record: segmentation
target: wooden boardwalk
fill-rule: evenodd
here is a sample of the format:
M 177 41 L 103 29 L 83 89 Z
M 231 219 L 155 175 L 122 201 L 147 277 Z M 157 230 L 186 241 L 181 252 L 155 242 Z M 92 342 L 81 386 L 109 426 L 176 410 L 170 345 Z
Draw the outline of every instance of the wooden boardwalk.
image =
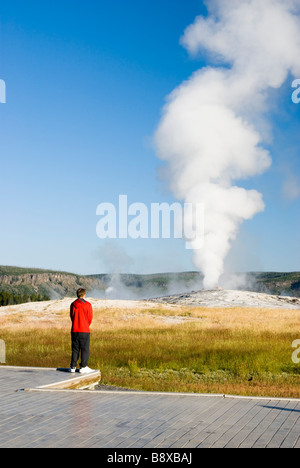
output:
M 38 387 L 62 381 L 67 376 L 54 370 L 0 367 L 0 447 L 13 448 L 33 447 L 38 448 L 56 447 L 67 448 L 77 447 L 90 448 L 185 448 L 264 448 L 269 447 L 280 448 L 300 448 L 300 400 L 285 400 L 238 398 L 233 397 L 148 393 L 79 391 L 73 390 L 33 390 Z M 25 387 L 32 391 L 24 391 Z

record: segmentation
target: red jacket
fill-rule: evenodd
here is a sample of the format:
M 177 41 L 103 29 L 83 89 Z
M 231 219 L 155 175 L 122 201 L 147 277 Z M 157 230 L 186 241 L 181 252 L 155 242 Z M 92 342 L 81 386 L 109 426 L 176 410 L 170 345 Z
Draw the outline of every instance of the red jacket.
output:
M 72 333 L 90 333 L 90 326 L 92 322 L 93 316 L 93 309 L 91 304 L 83 299 L 78 299 L 71 304 L 70 311 L 70 316 L 72 323 Z

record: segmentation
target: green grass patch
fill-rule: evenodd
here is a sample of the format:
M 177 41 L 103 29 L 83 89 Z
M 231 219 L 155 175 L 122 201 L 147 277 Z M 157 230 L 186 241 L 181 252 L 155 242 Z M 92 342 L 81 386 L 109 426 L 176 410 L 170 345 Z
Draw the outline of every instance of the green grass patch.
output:
M 291 345 L 296 336 L 292 333 L 264 332 L 245 330 L 230 330 L 225 328 L 205 329 L 198 323 L 184 324 L 151 328 L 123 328 L 115 330 L 97 330 L 92 333 L 90 366 L 102 370 L 102 383 L 140 390 L 177 392 L 216 393 L 284 397 L 300 397 L 300 365 L 294 364 L 291 358 L 293 350 Z M 69 331 L 62 328 L 49 327 L 45 329 L 23 330 L 5 329 L 0 338 L 6 341 L 7 365 L 51 367 L 67 367 L 70 362 L 71 345 Z

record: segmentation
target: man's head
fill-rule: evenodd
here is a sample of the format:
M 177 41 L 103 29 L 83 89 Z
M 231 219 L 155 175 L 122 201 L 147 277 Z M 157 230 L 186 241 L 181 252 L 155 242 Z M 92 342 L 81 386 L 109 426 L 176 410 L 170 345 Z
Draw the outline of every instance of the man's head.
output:
M 85 297 L 86 295 L 86 290 L 82 288 L 79 288 L 77 291 L 77 295 L 78 299 L 81 299 Z

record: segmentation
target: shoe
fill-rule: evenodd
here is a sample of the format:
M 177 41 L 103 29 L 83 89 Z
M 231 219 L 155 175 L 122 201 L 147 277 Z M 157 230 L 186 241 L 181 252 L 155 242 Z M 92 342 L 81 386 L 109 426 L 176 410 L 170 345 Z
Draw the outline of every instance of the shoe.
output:
M 76 373 L 76 368 L 74 368 L 70 367 L 69 370 L 70 373 Z
M 84 367 L 86 368 L 81 368 L 79 372 L 82 374 L 86 374 L 94 372 L 94 370 L 89 368 L 90 367 Z

